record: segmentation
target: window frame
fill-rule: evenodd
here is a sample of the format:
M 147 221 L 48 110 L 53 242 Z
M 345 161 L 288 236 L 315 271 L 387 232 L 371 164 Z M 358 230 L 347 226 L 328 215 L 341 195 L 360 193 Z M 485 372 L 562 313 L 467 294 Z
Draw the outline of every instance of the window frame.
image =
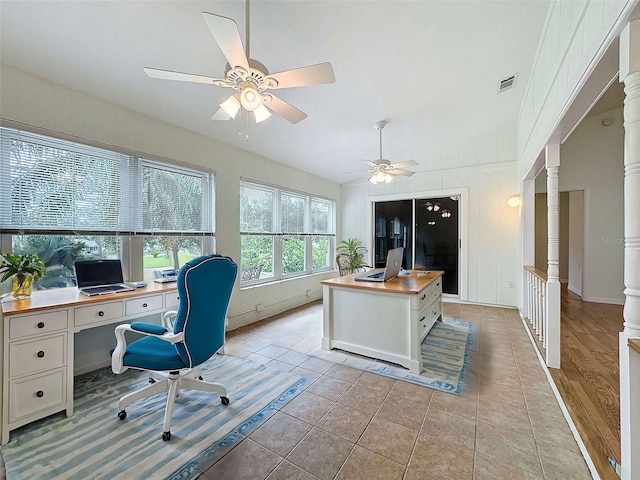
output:
M 241 256 L 239 265 L 241 270 L 249 266 L 242 266 L 242 237 L 247 236 L 260 236 L 272 238 L 273 246 L 273 276 L 251 280 L 241 280 L 240 287 L 244 288 L 278 282 L 284 280 L 326 272 L 333 270 L 332 254 L 335 250 L 336 224 L 336 202 L 332 199 L 288 188 L 273 185 L 242 177 L 240 181 L 239 195 L 241 196 L 243 187 L 272 191 L 272 231 L 268 232 L 242 230 L 242 202 L 240 202 L 240 246 Z M 286 232 L 282 227 L 283 205 L 282 198 L 286 195 L 304 199 L 304 211 L 303 232 Z M 283 241 L 285 237 L 301 237 L 305 239 L 304 268 L 301 272 L 284 273 L 283 250 Z M 311 204 L 316 201 L 329 205 L 327 232 L 311 232 Z M 328 266 L 313 269 L 313 241 L 314 237 L 329 237 Z

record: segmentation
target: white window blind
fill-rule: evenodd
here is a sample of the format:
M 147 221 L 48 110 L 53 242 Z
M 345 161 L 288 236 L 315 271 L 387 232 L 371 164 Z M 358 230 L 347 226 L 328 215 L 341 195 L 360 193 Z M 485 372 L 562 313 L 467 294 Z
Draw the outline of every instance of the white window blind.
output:
M 213 199 L 213 186 L 209 181 L 209 175 L 194 171 L 155 162 L 143 161 L 141 165 L 142 219 L 143 230 L 149 232 L 174 232 L 205 233 L 212 230 L 213 216 L 206 214 Z
M 214 235 L 214 195 L 212 174 L 173 166 L 87 145 L 5 127 L 0 129 L 0 228 L 4 233 L 23 234 L 55 234 L 129 235 L 144 234 L 181 235 Z

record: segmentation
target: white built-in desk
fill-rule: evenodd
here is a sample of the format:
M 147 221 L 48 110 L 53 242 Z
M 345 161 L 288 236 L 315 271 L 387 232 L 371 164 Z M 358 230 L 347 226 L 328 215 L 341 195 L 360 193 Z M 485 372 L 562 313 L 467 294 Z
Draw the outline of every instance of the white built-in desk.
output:
M 0 358 L 2 374 L 1 444 L 7 444 L 10 431 L 31 422 L 64 410 L 67 416 L 73 415 L 74 333 L 90 328 L 127 321 L 177 308 L 178 298 L 175 283 L 158 284 L 154 283 L 134 291 L 90 297 L 80 294 L 76 288 L 68 288 L 34 292 L 30 298 L 12 301 L 5 298 L 0 305 L 1 335 L 2 354 Z
M 442 316 L 442 271 L 434 271 L 428 272 L 411 270 L 409 274 L 400 276 L 388 282 L 363 282 L 354 280 L 355 274 L 322 281 L 323 287 L 323 328 L 322 349 L 336 348 L 401 365 L 416 373 L 420 373 L 422 366 L 420 347 L 422 341 L 433 325 Z

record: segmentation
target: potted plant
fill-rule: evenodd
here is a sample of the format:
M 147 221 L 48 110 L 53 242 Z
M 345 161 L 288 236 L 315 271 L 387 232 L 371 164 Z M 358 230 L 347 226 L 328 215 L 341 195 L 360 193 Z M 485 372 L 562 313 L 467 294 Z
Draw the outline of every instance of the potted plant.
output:
M 12 277 L 11 295 L 17 299 L 29 297 L 32 291 L 33 281 L 43 276 L 46 268 L 44 262 L 35 254 L 14 254 L 9 253 L 5 254 L 0 254 L 0 273 L 2 276 L 0 283 Z
M 337 261 L 339 269 L 341 275 L 361 271 L 369 265 L 365 262 L 365 257 L 367 250 L 359 239 L 349 238 L 341 241 L 336 247 Z

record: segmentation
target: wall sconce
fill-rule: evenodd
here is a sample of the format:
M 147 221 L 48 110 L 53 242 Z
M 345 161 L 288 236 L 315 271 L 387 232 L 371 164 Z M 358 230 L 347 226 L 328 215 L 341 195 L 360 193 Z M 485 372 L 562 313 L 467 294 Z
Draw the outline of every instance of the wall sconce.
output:
M 520 206 L 521 202 L 521 198 L 519 194 L 515 194 L 515 195 L 510 196 L 507 202 L 507 204 L 511 207 L 516 207 Z

